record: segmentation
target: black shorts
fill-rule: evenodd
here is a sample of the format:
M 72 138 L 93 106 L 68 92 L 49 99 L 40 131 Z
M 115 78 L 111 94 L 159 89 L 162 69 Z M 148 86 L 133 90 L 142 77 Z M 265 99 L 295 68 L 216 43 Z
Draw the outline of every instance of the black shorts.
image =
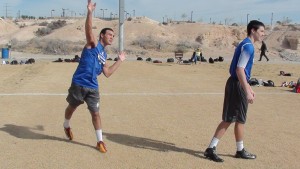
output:
M 97 89 L 93 89 L 80 86 L 73 84 L 72 84 L 68 91 L 69 93 L 66 99 L 69 104 L 73 107 L 78 107 L 79 105 L 84 103 L 84 100 L 87 104 L 88 108 L 92 113 L 97 112 L 99 112 L 99 105 L 100 97 L 99 92 Z
M 225 122 L 238 122 L 244 124 L 245 124 L 247 116 L 248 103 L 247 99 L 246 94 L 238 80 L 231 77 L 229 77 L 226 84 L 225 91 L 222 120 Z

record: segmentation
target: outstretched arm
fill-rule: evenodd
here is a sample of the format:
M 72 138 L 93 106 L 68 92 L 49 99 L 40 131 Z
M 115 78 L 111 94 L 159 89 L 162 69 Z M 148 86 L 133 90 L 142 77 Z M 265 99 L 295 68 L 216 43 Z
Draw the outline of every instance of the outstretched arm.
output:
M 92 29 L 92 14 L 95 9 L 96 5 L 96 3 L 92 3 L 91 0 L 88 0 L 87 10 L 88 12 L 87 11 L 87 16 L 85 26 L 86 41 L 87 40 L 86 48 L 94 48 L 97 44 L 97 42 L 93 34 Z
M 103 68 L 103 72 L 104 74 L 107 78 L 111 76 L 117 69 L 120 65 L 125 59 L 126 57 L 125 58 L 125 54 L 124 52 L 120 52 L 118 57 L 119 57 L 117 61 L 111 66 L 110 66 L 106 63 Z

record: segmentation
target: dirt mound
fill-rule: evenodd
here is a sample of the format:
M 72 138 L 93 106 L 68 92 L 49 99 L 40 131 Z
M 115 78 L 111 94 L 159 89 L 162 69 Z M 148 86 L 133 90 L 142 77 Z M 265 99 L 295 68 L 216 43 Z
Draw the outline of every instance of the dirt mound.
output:
M 0 20 L 0 31 L 1 29 L 0 33 L 0 37 L 2 35 L 9 34 L 13 32 L 18 30 L 19 29 L 18 26 L 11 21 L 9 20 L 3 20 L 1 17 Z
M 226 56 L 231 57 L 235 47 L 238 43 L 246 37 L 246 30 L 245 26 L 233 26 L 198 23 L 175 22 L 163 24 L 145 17 L 134 17 L 126 20 L 124 27 L 124 46 L 128 55 L 133 57 L 140 56 L 162 57 L 166 58 L 173 57 L 174 51 L 179 50 L 184 51 L 184 57 L 190 57 L 195 48 L 201 48 L 205 57 L 209 55 L 213 57 L 220 56 Z M 66 43 L 85 44 L 85 17 L 73 19 L 66 19 L 67 23 L 64 27 L 53 30 L 49 35 L 38 37 L 34 34 L 38 29 L 46 26 L 40 26 L 43 21 L 49 23 L 56 20 L 26 20 L 18 21 L 17 25 L 11 21 L 4 20 L 0 20 L 0 26 L 1 30 L 0 35 L 0 45 L 6 44 L 13 39 L 17 42 L 27 43 L 28 45 L 32 45 L 32 39 L 36 42 L 43 41 L 43 42 L 52 41 L 61 41 L 61 43 Z M 300 25 L 277 25 L 272 30 L 269 26 L 267 28 L 265 41 L 269 50 L 271 55 L 280 56 L 278 53 L 284 49 L 299 50 Z M 93 18 L 93 33 L 98 38 L 100 30 L 106 27 L 112 27 L 115 31 L 115 41 L 108 49 L 108 53 L 115 53 L 118 49 L 118 20 L 107 21 L 97 18 Z M 72 52 L 72 48 L 76 47 L 76 53 L 79 46 L 70 45 L 68 51 Z M 257 55 L 259 51 L 260 43 L 255 44 Z M 28 49 L 19 49 L 23 51 Z
M 18 26 L 11 21 L 9 20 L 3 20 L 1 17 L 0 19 L 0 46 L 6 45 L 9 41 L 9 39 L 12 39 L 14 33 L 15 33 L 19 30 Z

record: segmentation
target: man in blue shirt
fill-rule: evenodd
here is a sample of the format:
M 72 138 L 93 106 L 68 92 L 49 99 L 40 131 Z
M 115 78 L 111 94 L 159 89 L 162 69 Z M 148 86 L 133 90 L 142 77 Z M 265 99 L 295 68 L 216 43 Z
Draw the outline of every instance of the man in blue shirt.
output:
M 73 140 L 73 135 L 69 123 L 72 116 L 77 107 L 85 102 L 87 105 L 92 117 L 92 122 L 95 130 L 97 141 L 96 147 L 100 152 L 105 153 L 107 150 L 102 137 L 102 131 L 101 120 L 99 112 L 99 105 L 100 97 L 98 89 L 99 89 L 98 85 L 97 76 L 103 73 L 106 77 L 110 77 L 116 70 L 125 59 L 125 53 L 123 52 L 119 53 L 118 60 L 112 65 L 110 67 L 106 61 L 107 55 L 104 49 L 107 46 L 112 44 L 114 37 L 114 31 L 110 28 L 105 28 L 101 30 L 99 40 L 98 42 L 94 35 L 92 31 L 92 14 L 96 7 L 96 3 L 92 3 L 91 0 L 88 0 L 87 11 L 87 16 L 85 24 L 85 30 L 86 38 L 87 42 L 82 52 L 80 61 L 78 66 L 73 76 L 71 86 L 68 91 L 69 93 L 66 99 L 69 104 L 65 111 L 65 120 L 63 125 L 66 135 L 69 140 Z
M 235 135 L 237 150 L 235 156 L 236 158 L 251 159 L 255 159 L 257 156 L 248 152 L 244 149 L 243 141 L 244 131 L 244 125 L 246 121 L 247 115 L 248 103 L 252 104 L 254 100 L 255 96 L 254 92 L 248 82 L 251 76 L 251 70 L 253 65 L 254 57 L 254 48 L 253 43 L 258 41 L 262 41 L 264 34 L 264 27 L 265 29 L 264 23 L 254 20 L 247 25 L 247 33 L 248 37 L 243 40 L 238 46 L 235 51 L 230 67 L 230 76 L 226 83 L 224 100 L 223 109 L 222 122 L 218 126 L 213 137 L 209 146 L 204 153 L 205 157 L 206 157 L 216 162 L 223 162 L 223 160 L 217 155 L 216 151 L 216 147 L 219 141 L 225 133 L 228 127 L 233 123 L 235 123 L 234 131 Z

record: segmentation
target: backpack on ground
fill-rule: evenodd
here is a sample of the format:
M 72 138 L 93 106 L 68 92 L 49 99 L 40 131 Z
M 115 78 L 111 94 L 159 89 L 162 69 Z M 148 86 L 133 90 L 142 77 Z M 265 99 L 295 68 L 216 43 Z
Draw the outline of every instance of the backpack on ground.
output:
M 259 85 L 259 81 L 255 78 L 251 78 L 248 82 L 250 86 L 252 86 Z
M 269 81 L 263 81 L 263 85 L 267 87 L 275 87 L 275 85 L 273 81 L 271 80 L 267 80 Z
M 224 60 L 224 58 L 220 56 L 219 56 L 218 60 L 219 62 L 223 62 Z
M 173 63 L 174 62 L 174 58 L 168 58 L 167 61 L 169 63 Z
M 10 64 L 13 65 L 18 65 L 18 61 L 17 60 L 13 60 L 13 62 L 12 60 Z

